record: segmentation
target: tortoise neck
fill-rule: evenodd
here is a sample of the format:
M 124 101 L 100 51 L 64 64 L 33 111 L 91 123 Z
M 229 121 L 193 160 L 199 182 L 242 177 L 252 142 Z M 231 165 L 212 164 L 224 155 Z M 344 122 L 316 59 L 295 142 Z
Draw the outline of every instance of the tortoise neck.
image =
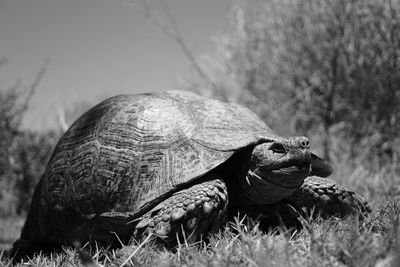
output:
M 216 171 L 222 176 L 224 180 L 227 185 L 228 191 L 228 198 L 231 203 L 240 208 L 247 206 L 250 201 L 243 190 L 240 180 L 244 180 L 249 170 L 250 157 L 254 147 L 250 147 L 237 152 L 226 162 L 219 167 Z

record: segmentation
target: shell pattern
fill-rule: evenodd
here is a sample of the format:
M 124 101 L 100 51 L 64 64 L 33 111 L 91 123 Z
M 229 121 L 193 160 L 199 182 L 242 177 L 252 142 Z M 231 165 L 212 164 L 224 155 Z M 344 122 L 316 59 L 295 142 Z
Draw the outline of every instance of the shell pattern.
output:
M 278 139 L 271 130 L 254 114 L 246 108 L 236 104 L 230 104 L 202 97 L 190 92 L 180 91 L 169 91 L 165 92 L 136 95 L 122 95 L 109 98 L 91 109 L 79 118 L 61 138 L 52 155 L 43 178 L 41 203 L 45 210 L 61 212 L 66 209 L 72 209 L 83 216 L 87 216 L 109 212 L 128 212 L 135 213 L 148 209 L 163 196 L 196 179 L 227 160 L 236 151 L 247 146 Z

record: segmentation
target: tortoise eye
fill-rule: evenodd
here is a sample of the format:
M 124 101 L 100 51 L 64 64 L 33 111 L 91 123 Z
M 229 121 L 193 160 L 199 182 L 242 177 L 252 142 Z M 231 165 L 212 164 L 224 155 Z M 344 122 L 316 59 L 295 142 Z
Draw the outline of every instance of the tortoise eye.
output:
M 276 143 L 276 142 L 272 144 L 270 148 L 270 150 L 271 150 L 275 153 L 285 153 L 286 151 L 286 150 L 282 143 Z

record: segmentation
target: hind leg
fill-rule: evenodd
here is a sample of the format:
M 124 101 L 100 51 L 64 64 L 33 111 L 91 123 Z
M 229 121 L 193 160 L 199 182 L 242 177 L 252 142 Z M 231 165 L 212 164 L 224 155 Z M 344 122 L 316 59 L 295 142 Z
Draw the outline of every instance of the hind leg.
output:
M 101 215 L 90 218 L 84 218 L 73 210 L 67 209 L 57 212 L 48 213 L 44 211 L 41 201 L 42 180 L 40 180 L 35 189 L 32 199 L 30 210 L 28 214 L 19 239 L 14 243 L 10 255 L 16 262 L 26 257 L 32 257 L 36 253 L 42 253 L 46 254 L 58 250 L 64 245 L 78 247 L 89 242 L 95 241 L 105 245 L 116 246 L 120 245 L 118 237 L 122 237 L 131 236 L 132 232 L 132 225 L 128 223 L 130 222 L 129 214 L 123 214 L 124 216 L 109 215 L 109 214 Z
M 323 217 L 333 216 L 344 217 L 351 214 L 362 214 L 371 212 L 371 208 L 367 201 L 359 194 L 347 188 L 336 183 L 334 180 L 326 178 L 310 177 L 305 179 L 303 185 L 287 200 L 295 206 L 304 210 L 309 216 L 313 209 L 314 214 L 319 214 Z
M 168 245 L 176 244 L 177 238 L 181 238 L 184 236 L 188 239 L 195 241 L 199 240 L 206 234 L 212 232 L 216 232 L 226 220 L 228 199 L 226 186 L 222 178 L 215 174 L 209 174 L 205 181 L 194 185 L 188 188 L 177 192 L 141 217 L 140 220 L 135 227 L 134 238 L 139 239 L 145 235 L 151 233 Z

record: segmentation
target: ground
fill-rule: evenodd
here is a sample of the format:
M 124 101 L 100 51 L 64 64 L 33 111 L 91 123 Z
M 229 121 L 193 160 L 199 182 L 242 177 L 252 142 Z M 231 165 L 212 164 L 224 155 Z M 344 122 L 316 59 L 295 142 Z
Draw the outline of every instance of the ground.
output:
M 399 199 L 400 193 L 400 178 L 392 168 L 385 168 L 373 173 L 357 169 L 349 171 L 341 168 L 334 178 L 343 184 L 354 189 L 362 194 L 372 205 L 373 211 L 365 220 L 360 220 L 358 216 L 351 216 L 345 219 L 331 218 L 324 220 L 320 218 L 302 220 L 303 230 L 292 232 L 281 229 L 279 234 L 275 232 L 264 233 L 259 230 L 256 224 L 242 224 L 238 220 L 230 223 L 225 229 L 211 236 L 209 242 L 202 242 L 195 244 L 182 243 L 173 251 L 169 251 L 163 248 L 157 247 L 146 240 L 142 243 L 124 247 L 119 250 L 113 251 L 101 248 L 78 251 L 71 248 L 65 248 L 63 252 L 47 257 L 40 255 L 16 266 L 120 266 L 124 265 L 129 266 L 302 266 L 374 266 L 378 267 L 389 266 L 400 266 L 400 229 L 399 225 L 400 205 Z M 24 217 L 0 218 L 0 266 L 12 266 L 11 260 L 7 256 L 7 251 L 18 236 L 24 221 Z
M 303 220 L 304 229 L 298 232 L 274 233 L 263 233 L 254 225 L 241 224 L 238 220 L 232 223 L 224 230 L 211 236 L 209 243 L 187 244 L 183 243 L 174 251 L 169 251 L 151 244 L 145 241 L 140 244 L 134 244 L 115 251 L 108 251 L 102 248 L 85 250 L 81 252 L 65 247 L 64 252 L 55 254 L 50 257 L 38 256 L 18 266 L 62 266 L 120 266 L 125 263 L 129 266 L 248 266 L 391 266 L 384 264 L 390 261 L 400 263 L 400 256 L 395 252 L 400 251 L 399 217 L 400 207 L 395 203 L 389 203 L 385 206 L 375 207 L 374 213 L 362 222 L 355 215 L 344 220 L 336 218 L 325 220 L 319 218 L 307 221 Z M 18 236 L 23 218 L 11 218 L 0 221 L 1 245 L 3 249 L 7 249 Z M 3 250 L 1 265 L 11 265 L 11 261 L 6 256 L 7 250 Z

